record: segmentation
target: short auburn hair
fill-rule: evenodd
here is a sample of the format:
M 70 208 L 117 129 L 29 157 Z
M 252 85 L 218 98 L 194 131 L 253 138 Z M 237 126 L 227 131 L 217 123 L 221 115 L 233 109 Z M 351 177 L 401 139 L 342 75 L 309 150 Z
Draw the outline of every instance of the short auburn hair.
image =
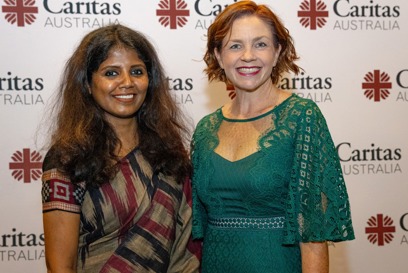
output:
M 208 29 L 207 34 L 207 47 L 206 52 L 203 58 L 207 66 L 204 70 L 210 81 L 217 80 L 228 83 L 224 70 L 220 66 L 215 55 L 215 50 L 221 53 L 223 39 L 227 36 L 230 31 L 235 20 L 247 16 L 256 16 L 262 20 L 270 26 L 272 32 L 275 48 L 281 47 L 281 51 L 276 65 L 271 74 L 272 83 L 277 84 L 281 75 L 285 72 L 293 71 L 296 75 L 300 72 L 301 68 L 294 62 L 299 59 L 295 49 L 293 40 L 289 33 L 288 29 L 284 26 L 279 17 L 272 12 L 266 5 L 259 5 L 251 1 L 240 1 L 226 7 L 215 19 Z

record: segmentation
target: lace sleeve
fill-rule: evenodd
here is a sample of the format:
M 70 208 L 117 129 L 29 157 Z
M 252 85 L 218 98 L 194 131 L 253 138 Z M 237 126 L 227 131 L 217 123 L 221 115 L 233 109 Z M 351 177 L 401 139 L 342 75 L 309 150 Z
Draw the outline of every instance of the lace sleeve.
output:
M 338 156 L 324 117 L 315 103 L 311 102 L 305 104 L 299 118 L 295 144 L 295 156 L 292 171 L 287 206 L 287 222 L 285 226 L 285 244 L 293 244 L 297 242 L 328 241 L 341 241 L 354 239 L 348 196 Z

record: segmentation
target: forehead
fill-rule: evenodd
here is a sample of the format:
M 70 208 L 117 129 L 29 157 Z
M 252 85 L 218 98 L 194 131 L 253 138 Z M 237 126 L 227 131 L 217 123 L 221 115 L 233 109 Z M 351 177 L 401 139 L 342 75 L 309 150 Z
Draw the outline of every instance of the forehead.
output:
M 140 58 L 138 54 L 134 49 L 126 47 L 112 47 L 108 52 L 107 56 L 99 65 L 97 69 L 98 70 L 105 69 L 112 66 L 124 67 L 131 66 L 140 65 L 145 66 L 144 60 L 140 59 Z
M 272 37 L 272 27 L 259 17 L 254 15 L 246 16 L 238 18 L 234 21 L 228 34 L 226 38 L 229 37 L 233 40 L 235 37 L 248 36 L 261 36 Z
M 107 55 L 108 58 L 120 56 L 125 55 L 134 55 L 134 54 L 138 55 L 138 53 L 133 49 L 128 47 L 122 46 L 115 46 L 111 48 L 110 48 Z
M 130 47 L 115 46 L 110 49 L 106 57 L 102 63 L 117 62 L 138 62 L 143 62 L 138 53 L 135 49 L 129 48 Z

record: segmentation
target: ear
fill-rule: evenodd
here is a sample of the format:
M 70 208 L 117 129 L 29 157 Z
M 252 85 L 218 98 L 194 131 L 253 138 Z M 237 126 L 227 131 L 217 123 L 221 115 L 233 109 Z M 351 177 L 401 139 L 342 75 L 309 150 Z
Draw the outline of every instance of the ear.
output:
M 221 54 L 216 47 L 214 50 L 214 54 L 218 62 L 219 66 L 223 69 L 224 69 L 223 63 L 222 61 Z
M 86 88 L 89 94 L 92 95 L 92 88 L 91 87 L 87 82 L 86 87 Z
M 277 49 L 276 50 L 274 58 L 274 62 L 273 67 L 275 67 L 277 63 L 281 50 L 281 48 L 282 48 L 280 44 L 279 44 Z

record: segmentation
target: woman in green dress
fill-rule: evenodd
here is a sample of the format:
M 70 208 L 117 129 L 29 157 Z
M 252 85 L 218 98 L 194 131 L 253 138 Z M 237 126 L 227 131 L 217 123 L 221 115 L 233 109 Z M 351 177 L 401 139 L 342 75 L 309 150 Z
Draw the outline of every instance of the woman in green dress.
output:
M 192 141 L 193 179 L 193 238 L 203 238 L 202 273 L 230 272 L 315 273 L 328 272 L 328 241 L 334 242 L 354 239 L 348 196 L 337 153 L 324 117 L 315 103 L 278 88 L 277 84 L 282 74 L 288 72 L 299 73 L 300 69 L 295 63 L 298 58 L 290 35 L 277 16 L 266 5 L 258 5 L 251 1 L 241 1 L 229 6 L 220 13 L 208 30 L 207 52 L 204 57 L 207 66 L 205 70 L 210 80 L 218 80 L 234 87 L 235 97 L 231 101 L 203 119 L 198 124 Z

